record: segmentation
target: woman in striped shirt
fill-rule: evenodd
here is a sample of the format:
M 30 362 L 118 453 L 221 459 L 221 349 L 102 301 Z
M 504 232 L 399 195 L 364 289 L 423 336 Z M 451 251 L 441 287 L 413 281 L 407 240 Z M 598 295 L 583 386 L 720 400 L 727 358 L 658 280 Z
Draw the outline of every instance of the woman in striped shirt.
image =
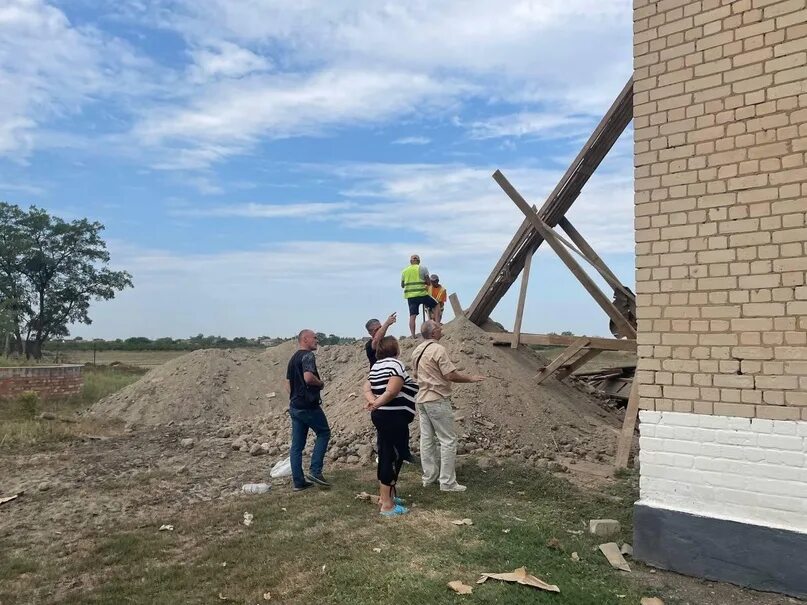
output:
M 402 455 L 408 451 L 409 433 L 409 425 L 415 417 L 415 396 L 418 390 L 418 386 L 406 371 L 402 362 L 398 359 L 399 347 L 397 340 L 391 336 L 386 336 L 378 344 L 376 350 L 377 360 L 371 368 L 369 378 L 364 387 L 365 399 L 378 435 L 378 464 L 377 475 L 380 485 L 381 515 L 392 516 L 408 513 L 408 509 L 402 505 L 402 500 L 395 496 L 395 486 L 403 461 Z

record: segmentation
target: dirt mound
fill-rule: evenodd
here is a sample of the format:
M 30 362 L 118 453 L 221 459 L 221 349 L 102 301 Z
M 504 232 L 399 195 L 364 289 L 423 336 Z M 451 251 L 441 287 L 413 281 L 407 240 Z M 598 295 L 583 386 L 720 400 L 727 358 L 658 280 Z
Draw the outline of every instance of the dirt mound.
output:
M 462 438 L 461 450 L 509 454 L 518 452 L 526 459 L 549 459 L 570 454 L 599 460 L 612 455 L 619 420 L 585 393 L 551 378 L 538 387 L 533 381 L 538 367 L 547 362 L 536 353 L 523 347 L 517 350 L 493 345 L 488 334 L 466 320 L 460 319 L 445 325 L 443 342 L 460 371 L 489 376 L 489 380 L 475 384 L 455 385 L 453 398 Z M 202 350 L 185 355 L 148 372 L 141 380 L 94 405 L 93 414 L 117 417 L 129 423 L 150 425 L 192 421 L 218 428 L 219 436 L 241 436 L 236 449 L 266 453 L 282 452 L 288 443 L 287 397 L 283 387 L 287 361 L 297 347 L 292 341 L 259 352 L 247 350 Z M 373 429 L 360 394 L 369 368 L 362 343 L 322 347 L 317 353 L 318 365 L 326 386 L 322 396 L 333 431 L 330 459 L 352 461 L 368 458 L 372 453 Z M 401 359 L 408 364 L 417 341 L 401 340 Z M 413 445 L 417 445 L 417 422 L 412 423 Z M 256 444 L 268 446 L 260 451 Z

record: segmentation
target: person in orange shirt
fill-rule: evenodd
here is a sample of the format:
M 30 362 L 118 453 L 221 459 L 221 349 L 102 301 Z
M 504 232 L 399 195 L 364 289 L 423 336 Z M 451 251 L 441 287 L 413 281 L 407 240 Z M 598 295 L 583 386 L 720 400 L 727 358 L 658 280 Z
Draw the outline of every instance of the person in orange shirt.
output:
M 438 303 L 434 308 L 429 310 L 429 318 L 441 324 L 442 316 L 446 300 L 447 300 L 447 291 L 439 282 L 439 276 L 433 273 L 430 277 L 429 295 Z

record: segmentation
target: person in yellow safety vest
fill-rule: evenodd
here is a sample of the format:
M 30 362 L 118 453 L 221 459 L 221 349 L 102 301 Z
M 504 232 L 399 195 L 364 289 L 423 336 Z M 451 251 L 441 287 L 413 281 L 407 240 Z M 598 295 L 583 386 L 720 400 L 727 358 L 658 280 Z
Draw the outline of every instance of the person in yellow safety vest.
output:
M 429 294 L 428 288 L 431 284 L 428 269 L 420 264 L 420 256 L 414 253 L 410 258 L 410 265 L 402 271 L 401 281 L 404 297 L 407 301 L 409 309 L 409 325 L 411 337 L 416 339 L 416 320 L 419 314 L 420 305 L 424 306 L 429 312 L 438 304 Z
M 430 318 L 438 323 L 441 323 L 442 316 L 447 298 L 447 291 L 439 282 L 439 276 L 433 273 L 430 277 L 429 295 L 438 303 L 430 312 Z

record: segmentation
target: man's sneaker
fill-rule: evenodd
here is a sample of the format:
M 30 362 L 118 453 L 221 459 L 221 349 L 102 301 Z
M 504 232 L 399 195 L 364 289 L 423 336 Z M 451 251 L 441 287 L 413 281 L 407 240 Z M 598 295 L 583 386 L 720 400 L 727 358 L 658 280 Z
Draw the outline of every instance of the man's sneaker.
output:
M 457 483 L 452 486 L 447 486 L 441 485 L 440 490 L 444 492 L 462 492 L 466 491 L 467 487 L 463 485 Z
M 313 487 L 314 484 L 310 482 L 307 481 L 301 485 L 294 485 L 292 490 L 296 492 L 301 491 Z
M 321 487 L 330 488 L 332 484 L 325 480 L 325 478 L 321 475 L 307 474 L 306 477 L 309 481 L 314 483 Z

